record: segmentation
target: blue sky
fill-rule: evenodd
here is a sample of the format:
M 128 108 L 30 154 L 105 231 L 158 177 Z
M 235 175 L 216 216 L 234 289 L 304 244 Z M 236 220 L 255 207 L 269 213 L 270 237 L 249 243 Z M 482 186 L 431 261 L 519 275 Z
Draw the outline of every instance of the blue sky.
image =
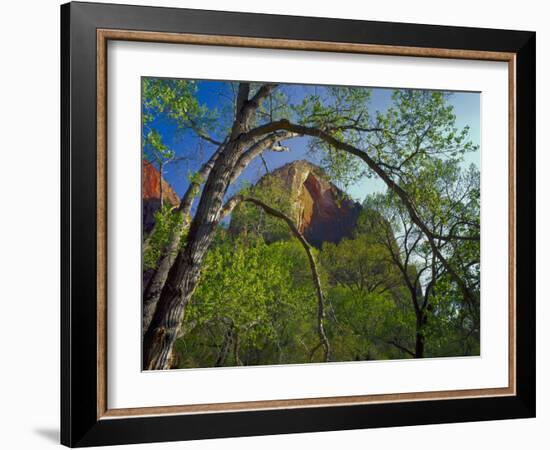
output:
M 180 196 L 184 193 L 188 186 L 188 175 L 198 170 L 216 148 L 210 143 L 199 144 L 198 140 L 188 133 L 178 132 L 175 125 L 161 115 L 153 121 L 153 125 L 161 134 L 163 142 L 175 150 L 177 155 L 185 158 L 178 162 L 167 166 L 165 170 L 165 178 Z M 460 129 L 468 125 L 470 129 L 469 139 L 476 145 L 480 145 L 480 93 L 454 92 L 448 101 L 453 105 L 456 116 L 456 126 Z M 230 83 L 221 81 L 199 81 L 197 95 L 199 101 L 210 109 L 219 109 L 231 99 L 232 92 Z M 316 163 L 316 158 L 309 154 L 307 146 L 308 138 L 301 137 L 286 141 L 285 145 L 291 149 L 286 153 L 266 152 L 264 156 L 270 171 L 293 160 L 306 159 Z M 349 195 L 357 201 L 363 201 L 368 194 L 385 190 L 385 184 L 378 179 L 365 177 L 361 180 L 345 189 Z M 372 115 L 376 111 L 384 112 L 391 104 L 392 88 L 370 88 L 372 93 L 369 110 Z M 236 185 L 231 190 L 230 195 L 244 182 L 254 183 L 266 172 L 261 160 L 257 158 L 243 172 Z M 307 91 L 311 91 L 313 86 L 287 85 L 283 89 L 295 102 L 302 98 Z M 465 155 L 464 165 L 467 166 L 473 163 L 479 167 L 479 151 Z

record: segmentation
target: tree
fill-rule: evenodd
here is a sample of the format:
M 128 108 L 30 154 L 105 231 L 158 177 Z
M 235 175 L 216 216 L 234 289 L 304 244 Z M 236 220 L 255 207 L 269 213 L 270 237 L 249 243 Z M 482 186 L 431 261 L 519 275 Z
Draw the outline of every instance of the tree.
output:
M 434 231 L 432 240 L 428 240 L 415 223 L 411 221 L 406 209 L 393 192 L 372 196 L 365 202 L 366 207 L 379 213 L 378 227 L 382 230 L 380 243 L 386 247 L 393 263 L 399 270 L 407 287 L 416 317 L 415 349 L 409 351 L 417 358 L 424 357 L 428 321 L 436 321 L 437 316 L 432 314 L 438 291 L 448 300 L 456 297 L 453 286 L 457 283 L 450 276 L 448 267 L 458 274 L 474 297 L 479 299 L 479 239 L 475 237 L 479 230 L 479 173 L 474 166 L 463 172 L 457 160 L 449 159 L 442 161 L 428 161 L 417 169 L 417 180 L 407 183 L 407 190 L 418 205 L 427 226 Z M 471 304 L 471 297 L 465 298 L 462 292 L 463 301 L 454 306 L 458 311 L 467 307 L 471 321 L 469 335 L 477 336 L 479 329 L 479 304 Z M 445 255 L 447 267 L 437 257 L 437 253 Z M 439 283 L 445 277 L 452 279 Z
M 218 139 L 212 136 L 212 132 L 226 133 L 227 129 L 224 117 L 200 104 L 196 97 L 197 87 L 195 81 L 149 78 L 143 78 L 143 129 L 151 131 L 156 117 L 160 114 L 174 123 L 180 132 L 191 132 L 198 137 L 199 142 L 203 141 L 214 147 L 208 160 L 191 176 L 189 186 L 176 209 L 170 213 L 177 217 L 167 218 L 163 221 L 177 225 L 171 227 L 168 238 L 161 230 L 161 238 L 153 254 L 158 257 L 157 267 L 143 291 L 143 312 L 142 331 L 144 335 L 150 325 L 170 269 L 174 263 L 178 251 L 183 245 L 182 239 L 187 233 L 190 223 L 190 211 L 202 185 L 208 177 L 220 153 L 224 150 L 227 139 Z M 234 182 L 244 168 L 267 147 L 275 151 L 286 151 L 279 143 L 284 136 L 290 136 L 290 133 L 275 133 L 268 138 L 261 140 L 250 146 L 249 151 L 238 162 L 231 182 Z M 229 108 L 227 116 L 233 114 L 234 108 Z M 148 251 L 149 239 L 144 245 L 144 249 Z M 158 235 L 157 230 L 153 230 L 151 236 Z
M 379 176 L 404 205 L 412 221 L 425 236 L 435 255 L 471 304 L 475 304 L 475 294 L 436 246 L 436 239 L 451 239 L 451 236 L 438 236 L 435 230 L 430 229 L 419 212 L 413 198 L 401 185 L 411 167 L 419 166 L 419 159 L 449 157 L 453 152 L 459 154 L 472 149 L 467 140 L 467 132 L 458 132 L 454 126 L 454 116 L 441 93 L 428 93 L 416 91 L 396 91 L 394 102 L 398 107 L 371 119 L 364 91 L 357 88 L 329 88 L 325 90 L 326 101 L 315 94 L 307 97 L 302 104 L 282 110 L 281 114 L 259 114 L 262 106 L 278 87 L 272 84 L 254 85 L 240 82 L 235 102 L 234 117 L 229 132 L 219 144 L 214 164 L 204 184 L 196 212 L 191 222 L 184 246 L 178 253 L 167 275 L 143 340 L 143 353 L 144 369 L 156 369 L 167 368 L 184 312 L 199 280 L 202 263 L 222 216 L 225 195 L 232 183 L 251 160 L 280 141 L 296 136 L 309 136 L 327 156 L 327 160 L 335 179 L 360 171 Z M 357 164 L 361 159 L 367 166 Z M 341 170 L 344 165 L 350 170 Z
M 430 298 L 442 270 L 440 262 L 431 250 L 431 246 L 424 241 L 422 234 L 409 219 L 405 210 L 390 194 L 373 199 L 368 203 L 370 208 L 376 207 L 376 209 L 384 218 L 377 221 L 377 228 L 381 230 L 379 241 L 386 249 L 390 260 L 394 267 L 397 267 L 409 294 L 409 298 L 415 315 L 415 332 L 414 345 L 412 349 L 398 340 L 393 339 L 388 342 L 405 351 L 416 358 L 423 358 L 425 349 L 425 330 L 428 319 L 428 311 L 431 307 Z
M 327 274 L 330 288 L 327 295 L 334 307 L 339 339 L 332 338 L 335 345 L 340 342 L 339 351 L 348 358 L 357 359 L 385 359 L 393 356 L 390 346 L 396 347 L 400 355 L 411 356 L 408 341 L 414 326 L 411 321 L 412 312 L 408 300 L 403 301 L 406 288 L 399 271 L 391 259 L 390 252 L 385 246 L 386 238 L 395 244 L 392 231 L 381 227 L 383 219 L 378 212 L 371 209 L 365 209 L 361 212 L 353 238 L 344 238 L 340 243 L 324 243 L 321 254 L 321 260 Z

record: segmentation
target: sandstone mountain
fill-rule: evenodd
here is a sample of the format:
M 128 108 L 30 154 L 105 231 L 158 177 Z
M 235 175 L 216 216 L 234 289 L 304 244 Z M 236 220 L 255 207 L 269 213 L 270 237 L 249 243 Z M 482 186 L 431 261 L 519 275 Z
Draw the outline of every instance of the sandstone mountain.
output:
M 285 201 L 289 206 L 288 213 L 308 242 L 315 246 L 320 247 L 324 241 L 338 243 L 342 238 L 351 236 L 356 226 L 361 209 L 361 205 L 351 199 L 331 182 L 321 168 L 305 160 L 298 160 L 287 164 L 262 177 L 256 184 L 256 188 L 261 188 L 274 179 L 281 188 L 280 195 L 285 196 Z M 160 173 L 149 161 L 143 160 L 142 191 L 142 207 L 143 229 L 145 233 L 151 230 L 154 224 L 154 214 L 160 206 Z M 168 183 L 163 178 L 162 187 L 165 204 L 173 206 L 178 205 L 180 200 L 178 196 Z M 236 221 L 232 220 L 229 228 L 234 232 L 240 231 L 235 225 Z
M 299 160 L 287 164 L 266 175 L 255 185 L 259 187 L 273 179 L 277 179 L 282 187 L 282 195 L 288 196 L 290 206 L 288 212 L 300 231 L 310 244 L 320 247 L 323 242 L 339 242 L 342 238 L 351 236 L 355 227 L 362 207 L 330 182 L 321 168 L 305 160 Z
M 154 224 L 154 213 L 160 208 L 160 172 L 149 162 L 143 159 L 142 164 L 142 209 L 143 231 L 147 232 L 151 230 Z M 180 200 L 178 196 L 167 182 L 163 178 L 162 183 L 162 189 L 165 204 L 173 206 L 178 205 Z

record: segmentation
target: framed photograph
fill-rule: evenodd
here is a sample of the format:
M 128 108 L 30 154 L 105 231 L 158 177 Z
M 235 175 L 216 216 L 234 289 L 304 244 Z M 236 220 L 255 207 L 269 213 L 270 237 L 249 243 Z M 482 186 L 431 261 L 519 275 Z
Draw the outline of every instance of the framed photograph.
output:
M 530 32 L 70 2 L 61 7 L 62 97 L 62 193 L 61 442 L 70 447 L 535 417 L 535 33 Z

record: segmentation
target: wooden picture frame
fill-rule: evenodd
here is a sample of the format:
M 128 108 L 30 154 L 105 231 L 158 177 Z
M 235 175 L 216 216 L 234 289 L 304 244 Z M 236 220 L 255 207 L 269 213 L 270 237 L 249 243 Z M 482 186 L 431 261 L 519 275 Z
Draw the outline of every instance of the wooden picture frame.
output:
M 62 280 L 61 343 L 61 442 L 69 447 L 334 430 L 484 420 L 535 417 L 535 33 L 529 32 L 282 16 L 86 3 L 76 2 L 61 6 L 61 117 Z M 121 409 L 110 409 L 107 404 L 106 346 L 107 338 L 106 277 L 107 270 L 106 185 L 107 119 L 106 115 L 107 43 L 114 40 L 351 53 L 505 61 L 509 69 L 509 324 L 509 382 L 506 388 L 261 401 Z

